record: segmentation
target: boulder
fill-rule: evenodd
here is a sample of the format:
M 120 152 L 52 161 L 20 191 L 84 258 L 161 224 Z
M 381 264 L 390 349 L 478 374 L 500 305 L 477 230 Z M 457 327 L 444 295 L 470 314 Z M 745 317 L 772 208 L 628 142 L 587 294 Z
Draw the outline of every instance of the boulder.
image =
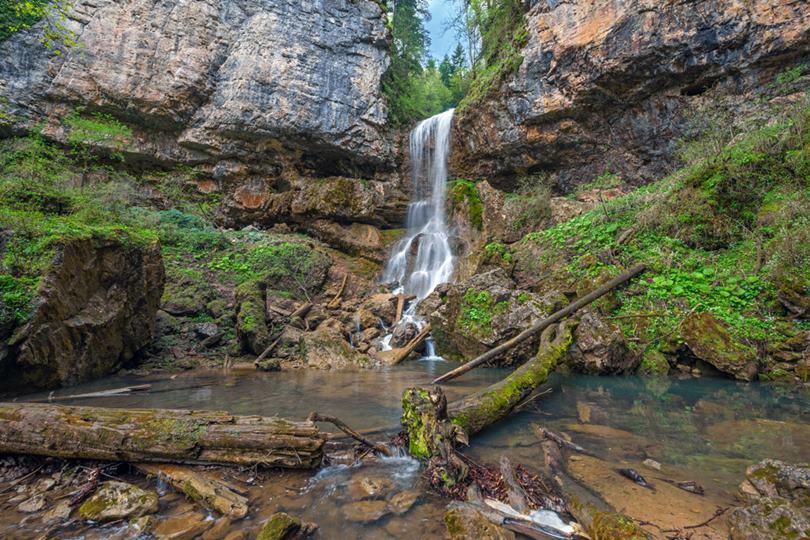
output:
M 298 351 L 300 362 L 307 367 L 319 369 L 342 369 L 352 367 L 371 367 L 372 362 L 369 357 L 354 350 L 338 329 L 330 325 L 323 324 L 314 331 L 303 333 L 300 338 Z
M 574 369 L 581 372 L 591 374 L 612 374 L 625 373 L 634 370 L 639 361 L 637 355 L 632 355 L 626 345 L 622 331 L 618 326 L 609 323 L 592 312 L 587 312 L 579 318 L 579 323 L 574 332 L 574 343 L 569 352 L 569 365 Z
M 283 512 L 278 512 L 274 514 L 265 522 L 255 540 L 296 540 L 305 538 L 315 532 L 318 527 L 315 523 L 303 522 L 299 519 Z
M 456 503 L 445 513 L 444 520 L 448 536 L 452 540 L 514 540 L 516 537 L 514 533 L 490 522 L 483 513 L 465 505 L 460 505 Z
M 767 459 L 749 467 L 746 471 L 746 478 L 739 486 L 740 495 L 749 505 L 736 508 L 728 515 L 730 540 L 769 540 L 775 538 L 802 538 L 810 529 L 810 468 L 806 465 L 794 465 L 775 460 Z
M 158 512 L 158 494 L 152 491 L 147 491 L 128 483 L 116 481 L 108 481 L 101 486 L 96 493 L 84 502 L 79 508 L 78 513 L 84 519 L 99 522 L 105 522 L 139 517 Z
M 23 384 L 44 388 L 50 388 L 84 382 L 112 373 L 131 360 L 152 340 L 155 328 L 155 319 L 164 284 L 164 269 L 159 244 L 142 245 L 115 239 L 91 238 L 67 241 L 59 247 L 47 274 L 43 277 L 32 315 L 25 324 L 11 330 L 5 344 L 7 348 L 0 356 L 1 386 Z
M 530 292 L 516 289 L 514 283 L 500 267 L 451 285 L 442 291 L 436 291 L 418 306 L 418 313 L 430 321 L 438 353 L 446 358 L 457 360 L 469 360 L 485 352 L 501 342 L 514 336 L 550 313 L 540 296 Z M 497 365 L 507 366 L 519 363 L 535 354 L 539 336 L 525 342 L 497 359 Z
M 726 324 L 719 320 L 711 312 L 691 313 L 681 325 L 681 334 L 686 345 L 693 355 L 699 359 L 711 365 L 719 371 L 740 380 L 747 381 L 753 380 L 757 374 L 756 351 L 750 347 L 739 342 L 732 336 Z

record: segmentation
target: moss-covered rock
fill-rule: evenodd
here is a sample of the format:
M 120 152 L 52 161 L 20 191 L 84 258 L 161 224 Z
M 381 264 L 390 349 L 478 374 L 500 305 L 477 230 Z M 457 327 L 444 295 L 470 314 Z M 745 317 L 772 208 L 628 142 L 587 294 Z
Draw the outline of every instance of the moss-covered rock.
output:
M 237 321 L 236 326 L 237 336 L 244 349 L 256 355 L 261 354 L 270 343 L 270 334 L 267 327 L 265 301 L 263 284 L 258 281 L 250 281 L 240 285 L 237 289 L 236 294 L 237 309 L 236 314 Z
M 739 490 L 741 496 L 750 506 L 736 508 L 730 514 L 728 520 L 731 540 L 803 539 L 810 536 L 810 468 L 806 465 L 791 465 L 780 461 L 767 459 L 748 468 L 746 472 L 746 478 L 740 485 Z
M 264 524 L 258 535 L 256 536 L 256 540 L 297 540 L 305 538 L 315 532 L 317 525 L 313 523 L 303 522 L 299 519 L 283 512 L 277 512 L 270 517 Z
M 135 518 L 158 512 L 158 494 L 152 491 L 148 491 L 124 482 L 110 481 L 104 483 L 99 490 L 79 507 L 79 515 L 84 519 L 99 522 L 104 522 Z
M 695 356 L 713 366 L 721 372 L 731 375 L 737 379 L 747 381 L 753 380 L 757 374 L 756 351 L 752 348 L 735 339 L 725 324 L 708 312 L 690 314 L 681 326 L 682 337 L 686 345 Z

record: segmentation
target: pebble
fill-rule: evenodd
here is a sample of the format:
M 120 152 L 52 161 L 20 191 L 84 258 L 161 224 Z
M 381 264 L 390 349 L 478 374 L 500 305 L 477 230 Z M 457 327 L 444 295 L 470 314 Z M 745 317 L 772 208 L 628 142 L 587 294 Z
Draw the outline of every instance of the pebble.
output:
M 40 494 L 31 497 L 22 502 L 16 507 L 17 511 L 25 513 L 32 513 L 40 511 L 44 507 L 46 502 L 44 496 Z
M 657 471 L 661 471 L 661 467 L 662 467 L 660 463 L 652 459 L 648 458 L 643 461 L 644 465 L 649 468 Z

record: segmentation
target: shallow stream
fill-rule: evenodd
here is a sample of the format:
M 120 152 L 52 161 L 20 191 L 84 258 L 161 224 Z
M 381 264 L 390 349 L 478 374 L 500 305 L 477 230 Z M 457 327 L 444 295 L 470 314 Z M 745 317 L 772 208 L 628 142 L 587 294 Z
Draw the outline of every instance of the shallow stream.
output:
M 514 462 L 537 468 L 542 460 L 538 440 L 529 426 L 534 422 L 571 436 L 574 441 L 600 455 L 600 460 L 576 456 L 568 463 L 573 475 L 617 508 L 639 519 L 655 518 L 662 528 L 698 523 L 721 507 L 732 505 L 734 492 L 748 465 L 767 457 L 796 462 L 810 459 L 810 392 L 760 384 L 741 384 L 723 379 L 648 379 L 636 377 L 603 377 L 554 375 L 545 387 L 546 393 L 500 424 L 475 437 L 468 455 L 480 462 L 496 462 L 503 453 Z M 130 408 L 151 407 L 225 410 L 237 414 L 278 415 L 302 420 L 312 410 L 337 417 L 358 430 L 373 430 L 375 439 L 386 439 L 398 430 L 401 392 L 408 386 L 424 384 L 452 367 L 450 363 L 419 361 L 388 369 L 342 372 L 304 370 L 275 373 L 237 372 L 186 372 L 173 377 L 115 377 L 57 392 L 62 396 L 149 382 L 152 390 L 127 396 L 64 401 L 58 403 Z M 320 525 L 316 538 L 444 538 L 442 517 L 445 503 L 421 490 L 418 464 L 407 457 L 358 466 L 332 465 L 315 474 L 296 472 L 257 474 L 251 471 L 220 472 L 249 486 L 251 511 L 247 519 L 223 527 L 221 532 L 245 530 L 252 539 L 261 521 L 280 509 Z M 382 485 L 385 497 L 419 495 L 419 501 L 401 516 L 390 512 L 369 522 L 380 509 L 371 505 L 357 505 L 365 478 Z M 33 538 L 44 528 L 33 515 L 20 527 L 23 517 L 0 498 L 0 537 Z M 449 400 L 503 378 L 504 370 L 479 369 L 446 386 Z M 161 520 L 184 512 L 199 519 L 198 510 L 179 495 L 169 492 L 161 498 Z M 615 474 L 615 467 L 634 467 L 658 488 L 654 494 Z M 100 529 L 76 528 L 74 538 L 124 538 L 120 524 Z M 707 492 L 702 497 L 671 487 L 665 480 L 697 480 Z M 694 538 L 722 538 L 725 532 L 722 518 L 698 531 Z M 641 465 L 647 457 L 661 463 L 661 472 Z M 44 399 L 47 393 L 23 398 Z

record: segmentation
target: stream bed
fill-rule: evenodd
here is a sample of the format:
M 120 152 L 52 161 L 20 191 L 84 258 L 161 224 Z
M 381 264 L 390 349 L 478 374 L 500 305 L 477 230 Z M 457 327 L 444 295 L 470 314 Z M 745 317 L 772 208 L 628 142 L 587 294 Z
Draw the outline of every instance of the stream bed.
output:
M 597 377 L 555 374 L 544 388 L 545 393 L 502 422 L 475 437 L 467 454 L 478 462 L 496 463 L 502 454 L 530 468 L 539 466 L 542 456 L 532 422 L 563 433 L 600 457 L 573 456 L 568 463 L 572 476 L 587 486 L 588 496 L 598 496 L 634 518 L 655 523 L 661 529 L 702 522 L 719 508 L 734 505 L 734 494 L 747 466 L 767 457 L 795 462 L 810 460 L 810 391 L 800 389 L 709 378 L 685 380 L 631 377 Z M 445 502 L 421 489 L 419 464 L 407 457 L 381 459 L 365 465 L 331 465 L 316 472 L 266 472 L 219 469 L 216 473 L 247 488 L 251 504 L 247 519 L 231 523 L 206 514 L 169 488 L 162 491 L 158 520 L 164 532 L 194 520 L 208 523 L 210 538 L 222 538 L 238 530 L 253 538 L 262 522 L 279 509 L 320 525 L 315 538 L 399 538 L 406 535 L 424 538 L 444 538 L 443 517 Z M 338 372 L 306 370 L 274 373 L 205 371 L 186 372 L 170 377 L 113 377 L 56 392 L 57 396 L 150 383 L 151 391 L 123 396 L 58 402 L 65 404 L 131 408 L 144 407 L 224 410 L 235 414 L 281 416 L 302 420 L 312 410 L 338 417 L 357 430 L 372 430 L 377 440 L 387 439 L 398 431 L 401 393 L 407 386 L 422 385 L 454 366 L 448 362 L 416 361 L 388 369 Z M 13 493 L 0 494 L 0 538 L 37 538 L 47 530 L 37 515 L 18 513 L 8 499 Z M 450 400 L 501 379 L 507 371 L 481 368 L 444 387 Z M 122 523 L 93 528 L 78 523 L 50 538 L 132 538 L 132 534 Z M 617 467 L 634 467 L 656 486 L 656 491 L 647 491 L 616 474 Z M 723 518 L 695 531 L 693 538 L 725 538 Z M 706 490 L 702 497 L 676 488 L 666 481 L 696 480 Z M 367 492 L 379 488 L 388 505 L 373 502 Z M 646 458 L 661 464 L 661 471 L 642 465 Z M 46 393 L 18 398 L 22 400 L 47 400 Z M 394 496 L 404 512 L 391 511 Z M 141 479 L 142 486 L 154 489 L 154 482 Z

